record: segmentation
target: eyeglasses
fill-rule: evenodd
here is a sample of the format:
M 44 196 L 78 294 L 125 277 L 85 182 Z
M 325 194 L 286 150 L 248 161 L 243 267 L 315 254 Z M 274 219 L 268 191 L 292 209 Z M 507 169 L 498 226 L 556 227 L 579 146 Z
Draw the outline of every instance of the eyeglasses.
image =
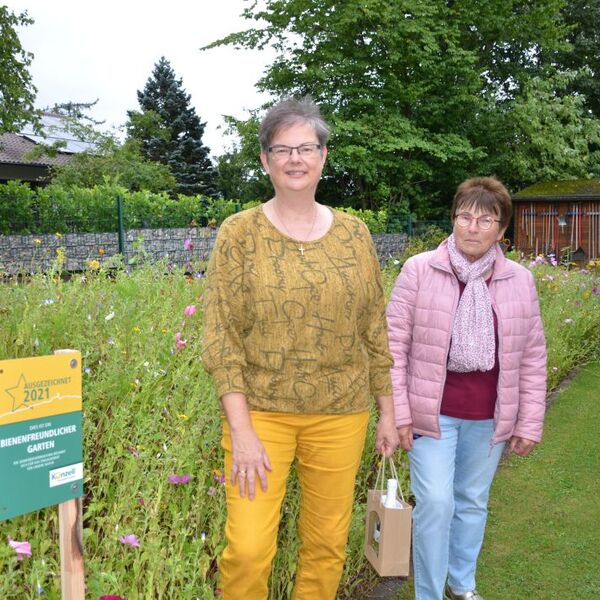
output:
M 284 159 L 290 157 L 292 154 L 293 150 L 297 150 L 299 156 L 306 158 L 314 157 L 321 149 L 321 145 L 316 143 L 305 143 L 298 146 L 276 145 L 269 147 L 268 150 L 276 159 Z
M 471 215 L 467 213 L 461 213 L 455 216 L 455 221 L 458 226 L 465 228 L 470 226 L 473 220 L 475 220 L 479 228 L 484 231 L 490 229 L 495 222 L 500 222 L 500 219 L 494 219 L 493 217 L 484 215 L 476 218 Z

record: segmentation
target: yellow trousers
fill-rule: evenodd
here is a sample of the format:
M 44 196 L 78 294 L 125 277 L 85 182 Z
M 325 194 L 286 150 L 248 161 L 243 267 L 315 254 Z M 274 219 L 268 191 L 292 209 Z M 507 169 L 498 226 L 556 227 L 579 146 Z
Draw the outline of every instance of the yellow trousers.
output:
M 220 562 L 220 584 L 223 600 L 266 600 L 268 596 L 268 580 L 275 551 L 281 507 L 292 462 L 297 458 L 297 470 L 301 491 L 300 515 L 298 525 L 300 547 L 293 600 L 334 600 L 343 568 L 352 508 L 355 480 L 363 449 L 369 416 L 368 412 L 346 415 L 309 415 L 253 411 L 251 415 L 254 428 L 270 459 L 272 471 L 268 473 L 268 491 L 263 493 L 257 478 L 256 498 L 252 501 L 239 495 L 239 488 L 231 486 L 229 476 L 232 464 L 230 434 L 225 420 L 222 444 L 225 451 L 226 487 L 228 511 L 226 529 L 227 544 Z

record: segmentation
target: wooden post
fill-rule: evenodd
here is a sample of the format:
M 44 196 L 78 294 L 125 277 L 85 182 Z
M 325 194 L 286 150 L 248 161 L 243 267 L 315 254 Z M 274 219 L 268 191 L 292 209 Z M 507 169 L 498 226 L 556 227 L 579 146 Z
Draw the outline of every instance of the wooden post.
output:
M 61 600 L 85 600 L 84 562 L 83 557 L 82 512 L 82 503 L 81 498 L 74 498 L 58 505 L 59 519 L 59 535 L 61 570 Z M 54 354 L 69 354 L 74 350 L 55 350 Z
M 59 515 L 59 529 L 61 572 L 61 600 L 84 600 L 85 593 L 83 549 L 82 528 L 82 505 L 81 498 L 76 498 L 58 505 Z

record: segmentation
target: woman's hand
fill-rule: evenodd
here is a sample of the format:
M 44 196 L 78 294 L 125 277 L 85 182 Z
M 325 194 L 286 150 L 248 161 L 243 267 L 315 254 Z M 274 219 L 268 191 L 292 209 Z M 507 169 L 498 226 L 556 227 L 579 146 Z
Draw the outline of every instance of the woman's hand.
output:
M 232 452 L 232 465 L 230 477 L 232 485 L 239 484 L 240 496 L 244 497 L 246 493 L 250 500 L 254 500 L 256 489 L 256 482 L 257 476 L 263 491 L 267 491 L 267 480 L 266 471 L 271 471 L 271 465 L 264 447 L 254 430 L 244 394 L 239 392 L 231 392 L 222 396 L 221 400 L 229 427 Z
M 399 437 L 400 447 L 408 451 L 412 450 L 413 440 L 413 429 L 412 425 L 405 425 L 397 428 L 397 432 Z
M 233 485 L 239 484 L 240 496 L 244 497 L 246 493 L 250 501 L 255 498 L 257 478 L 260 482 L 261 488 L 265 493 L 268 487 L 266 471 L 271 471 L 271 465 L 263 445 L 252 427 L 245 427 L 239 430 L 230 429 L 230 434 L 232 449 L 232 458 L 231 481 Z
M 376 438 L 375 445 L 377 452 L 385 457 L 390 457 L 398 447 L 399 443 L 398 433 L 397 433 L 393 414 L 382 414 L 379 418 L 376 429 Z
M 535 441 L 524 438 L 518 436 L 514 436 L 510 439 L 509 446 L 510 450 L 520 456 L 525 457 L 529 455 L 533 449 L 537 444 Z

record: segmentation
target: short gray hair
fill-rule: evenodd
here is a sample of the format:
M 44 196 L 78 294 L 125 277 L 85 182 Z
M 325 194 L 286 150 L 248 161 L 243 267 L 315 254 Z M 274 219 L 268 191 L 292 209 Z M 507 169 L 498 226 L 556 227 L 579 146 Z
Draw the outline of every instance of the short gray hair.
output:
M 267 152 L 272 140 L 279 131 L 297 124 L 307 124 L 313 127 L 320 146 L 325 146 L 329 137 L 329 127 L 322 117 L 318 106 L 309 95 L 299 99 L 293 98 L 287 98 L 279 102 L 270 108 L 261 122 L 259 134 L 259 140 L 262 151 Z

